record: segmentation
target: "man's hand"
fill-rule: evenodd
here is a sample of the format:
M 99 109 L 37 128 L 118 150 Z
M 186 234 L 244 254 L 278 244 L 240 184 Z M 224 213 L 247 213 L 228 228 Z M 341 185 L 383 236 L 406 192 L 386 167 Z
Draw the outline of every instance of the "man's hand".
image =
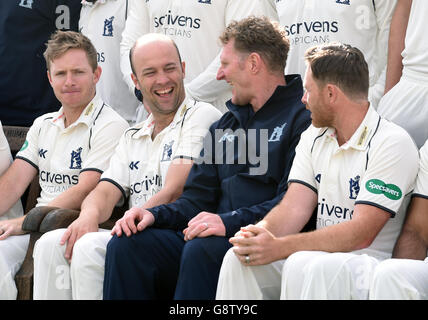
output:
M 196 237 L 221 236 L 226 236 L 226 229 L 219 215 L 213 213 L 205 212 L 200 212 L 199 214 L 189 221 L 187 228 L 183 230 L 184 236 L 185 234 L 184 240 L 186 241 L 194 239 Z
M 142 231 L 146 228 L 154 223 L 154 218 L 153 214 L 149 211 L 145 209 L 138 207 L 133 207 L 125 212 L 124 216 L 118 220 L 113 228 L 111 233 L 112 235 L 116 234 L 119 238 L 124 232 L 127 237 L 138 232 Z
M 26 233 L 22 230 L 22 225 L 24 218 L 25 217 L 20 217 L 18 218 L 8 220 L 0 221 L 0 240 L 3 240 L 10 236 L 15 235 L 21 235 Z
M 229 240 L 234 246 L 234 252 L 242 264 L 251 266 L 267 264 L 277 260 L 281 259 L 280 252 L 278 248 L 278 239 L 273 236 L 269 231 L 261 227 L 253 225 L 248 225 L 247 227 L 243 227 L 236 235 Z
M 98 224 L 96 220 L 83 216 L 79 216 L 79 218 L 74 221 L 69 226 L 66 230 L 62 237 L 60 241 L 60 245 L 67 243 L 65 253 L 64 255 L 67 260 L 71 261 L 72 257 L 73 248 L 75 243 L 79 239 L 85 234 L 89 232 L 98 232 Z

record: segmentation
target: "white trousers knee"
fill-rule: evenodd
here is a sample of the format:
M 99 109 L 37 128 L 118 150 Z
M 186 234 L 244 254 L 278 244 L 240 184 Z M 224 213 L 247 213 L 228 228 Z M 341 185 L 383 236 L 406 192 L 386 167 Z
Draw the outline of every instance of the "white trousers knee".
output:
M 63 300 L 74 299 L 83 299 L 87 300 L 102 299 L 104 272 L 105 253 L 107 244 L 111 237 L 110 232 L 102 229 L 98 232 L 88 233 L 81 237 L 74 245 L 71 264 L 64 257 L 66 245 L 61 246 L 59 242 L 66 229 L 59 229 L 44 234 L 36 243 L 34 251 L 34 283 L 33 296 L 35 300 L 42 299 L 59 299 Z
M 377 266 L 374 273 L 373 280 L 370 291 L 370 299 L 383 300 L 428 300 L 428 257 L 423 261 L 419 260 L 401 259 L 389 259 L 382 262 Z
M 4 240 L 0 240 L 0 300 L 15 300 L 17 297 L 17 290 L 14 279 L 16 274 L 21 266 L 27 251 L 29 240 L 29 235 L 21 235 L 17 236 L 10 236 Z
M 379 264 L 379 260 L 366 254 L 342 253 L 330 253 L 315 251 L 302 251 L 292 255 L 286 260 L 283 270 L 283 285 L 281 298 L 286 299 L 357 299 L 363 300 L 368 298 L 370 285 L 375 267 Z
M 281 272 L 282 266 L 285 260 L 281 260 L 267 265 L 255 266 L 246 266 L 242 264 L 236 256 L 231 247 L 225 255 L 220 272 L 216 295 L 216 299 L 221 300 L 262 300 L 279 299 L 281 287 Z

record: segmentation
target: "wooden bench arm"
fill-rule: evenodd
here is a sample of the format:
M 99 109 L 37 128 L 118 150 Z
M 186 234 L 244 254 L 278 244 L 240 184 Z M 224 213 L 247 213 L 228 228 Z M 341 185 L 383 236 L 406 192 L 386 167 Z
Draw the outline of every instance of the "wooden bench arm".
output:
M 44 233 L 61 228 L 66 228 L 75 220 L 79 217 L 80 212 L 79 210 L 65 209 L 56 209 L 49 212 L 44 218 L 40 225 L 39 230 L 42 233 Z
M 46 215 L 50 212 L 59 208 L 56 207 L 42 206 L 38 207 L 35 207 L 28 212 L 25 216 L 22 226 L 22 230 L 30 232 L 35 232 L 39 231 L 39 228 Z

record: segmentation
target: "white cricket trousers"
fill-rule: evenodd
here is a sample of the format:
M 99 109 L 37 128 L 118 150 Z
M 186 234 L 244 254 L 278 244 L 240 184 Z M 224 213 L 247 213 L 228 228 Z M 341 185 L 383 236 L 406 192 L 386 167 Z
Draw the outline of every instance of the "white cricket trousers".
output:
M 289 300 L 306 299 L 368 299 L 370 283 L 372 278 L 373 271 L 379 260 L 366 254 L 342 253 L 329 253 L 317 251 L 304 251 L 298 252 L 285 259 L 266 265 L 252 267 L 243 265 L 236 257 L 231 248 L 224 258 L 219 277 L 216 299 L 285 299 Z
M 33 254 L 34 260 L 34 281 L 33 296 L 34 300 L 40 300 L 44 299 L 53 300 L 63 300 L 76 299 L 93 300 L 102 299 L 103 293 L 104 267 L 106 247 L 111 237 L 110 230 L 101 229 L 97 232 L 88 233 L 82 236 L 75 244 L 73 248 L 72 259 L 70 264 L 64 257 L 66 245 L 61 246 L 59 243 L 66 229 L 58 229 L 44 234 L 36 243 Z
M 17 297 L 17 290 L 14 279 L 16 274 L 20 268 L 25 257 L 27 250 L 30 236 L 28 234 L 24 235 L 12 236 L 0 241 L 0 300 L 15 300 Z
M 407 131 L 414 140 L 419 150 L 428 138 L 428 128 L 427 124 L 428 116 L 428 77 L 414 74 L 404 70 L 400 81 L 385 95 L 381 99 L 377 110 L 380 115 L 402 127 Z
M 370 299 L 383 300 L 428 300 L 428 256 L 424 261 L 407 259 L 389 259 L 382 262 L 376 267 L 370 292 Z

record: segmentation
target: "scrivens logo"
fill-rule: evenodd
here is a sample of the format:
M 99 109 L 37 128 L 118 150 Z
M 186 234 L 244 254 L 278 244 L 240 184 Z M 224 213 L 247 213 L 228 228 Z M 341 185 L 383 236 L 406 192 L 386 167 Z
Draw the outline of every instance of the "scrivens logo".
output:
M 337 33 L 339 30 L 339 21 L 305 21 L 303 22 L 299 22 L 289 25 L 284 26 L 286 34 L 289 38 L 292 45 L 309 44 L 316 45 L 331 42 L 330 35 Z
M 352 219 L 353 212 L 353 208 L 348 208 L 338 205 L 325 202 L 327 200 L 323 198 L 318 204 L 317 219 L 317 227 L 320 228 L 350 220 Z
M 77 174 L 73 175 L 57 173 L 46 171 L 40 171 L 39 175 L 40 183 L 41 188 L 45 191 L 49 193 L 53 193 L 58 194 L 63 192 L 70 188 L 73 185 L 77 185 L 79 177 Z
M 305 22 L 300 22 L 285 26 L 285 31 L 287 36 L 306 33 L 337 33 L 339 30 L 337 21 L 303 21 Z
M 167 14 L 160 16 L 154 16 L 154 27 L 159 29 L 167 35 L 172 36 L 181 36 L 191 38 L 193 30 L 198 30 L 201 26 L 201 19 L 183 15 L 176 15 L 171 12 L 169 9 Z
M 131 184 L 130 193 L 130 195 L 133 195 L 141 193 L 146 193 L 150 191 L 151 189 L 156 188 L 161 188 L 162 186 L 162 181 L 161 176 L 157 175 L 151 177 L 145 176 L 145 178 L 138 182 Z

